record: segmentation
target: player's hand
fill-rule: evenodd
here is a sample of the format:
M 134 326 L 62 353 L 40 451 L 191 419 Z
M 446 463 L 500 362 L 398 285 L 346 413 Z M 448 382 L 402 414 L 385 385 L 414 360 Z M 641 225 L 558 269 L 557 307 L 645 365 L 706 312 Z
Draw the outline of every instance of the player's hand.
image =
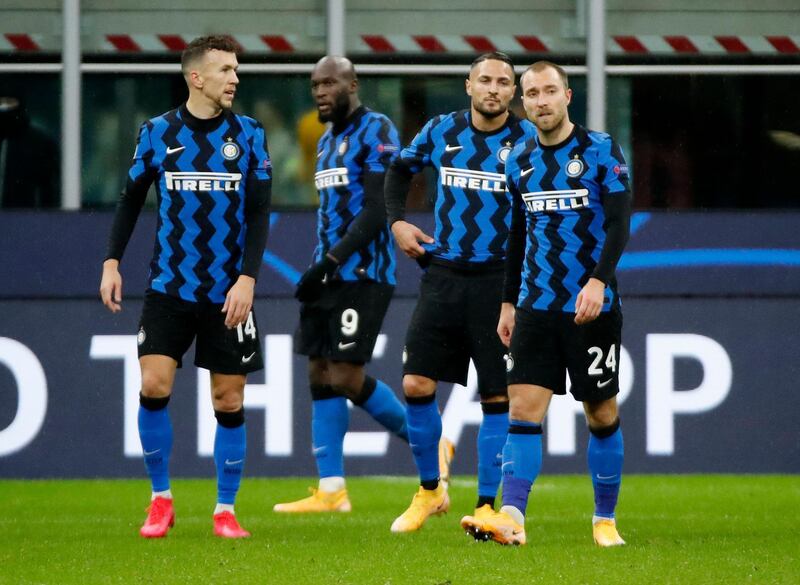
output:
M 399 247 L 409 258 L 417 258 L 425 254 L 426 250 L 420 245 L 420 242 L 431 244 L 435 242 L 434 238 L 428 235 L 416 226 L 403 220 L 398 220 L 392 224 L 391 229 Z
M 338 262 L 334 260 L 331 256 L 327 255 L 321 261 L 314 264 L 306 270 L 298 282 L 294 295 L 296 299 L 303 303 L 308 303 L 316 301 L 322 294 L 324 279 L 329 278 L 333 275 L 338 267 Z
M 244 275 L 240 275 L 235 283 L 228 292 L 221 312 L 226 313 L 225 325 L 228 329 L 232 329 L 242 324 L 244 324 L 252 308 L 254 295 L 255 279 L 249 276 Z
M 501 341 L 506 347 L 510 347 L 511 338 L 515 325 L 515 307 L 513 303 L 503 302 L 501 306 L 501 312 L 497 328 L 497 332 Z
M 122 278 L 118 269 L 119 265 L 119 261 L 115 259 L 108 259 L 103 264 L 103 271 L 100 288 L 100 296 L 103 303 L 113 314 L 122 311 L 121 303 L 122 299 Z
M 605 284 L 601 281 L 595 278 L 590 278 L 586 285 L 582 288 L 577 297 L 575 311 L 576 315 L 573 321 L 578 325 L 582 325 L 590 322 L 596 319 L 600 314 L 604 301 L 604 294 Z

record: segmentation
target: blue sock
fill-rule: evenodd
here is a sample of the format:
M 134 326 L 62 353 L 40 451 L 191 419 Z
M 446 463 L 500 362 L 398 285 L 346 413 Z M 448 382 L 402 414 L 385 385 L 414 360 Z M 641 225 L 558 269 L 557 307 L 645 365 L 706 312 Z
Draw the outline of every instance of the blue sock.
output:
M 214 459 L 216 467 L 218 492 L 218 503 L 233 505 L 239 488 L 244 465 L 246 450 L 246 428 L 244 422 L 244 409 L 234 412 L 228 412 L 214 411 L 218 422 L 216 429 L 214 448 Z
M 374 389 L 366 401 L 359 405 L 384 427 L 408 443 L 408 435 L 405 409 L 389 386 L 381 381 L 366 376 L 364 385 L 367 390 L 371 385 Z
M 590 430 L 588 449 L 588 463 L 594 488 L 595 510 L 594 515 L 607 518 L 614 518 L 621 482 L 621 478 L 624 455 L 623 436 L 618 421 L 607 428 Z
M 417 398 L 407 398 L 407 408 L 406 413 L 409 442 L 421 481 L 430 484 L 438 482 L 439 474 L 438 447 L 442 430 L 442 423 L 434 393 L 431 397 Z
M 167 406 L 170 397 L 160 398 L 148 398 L 140 395 L 140 405 L 138 413 L 138 426 L 140 439 L 144 454 L 144 461 L 147 472 L 150 478 L 153 492 L 165 491 L 170 489 L 169 474 L 168 468 L 173 440 L 173 432 Z
M 525 514 L 530 490 L 541 469 L 542 461 L 542 428 L 540 424 L 512 419 L 509 428 L 507 441 L 503 450 L 503 505 L 513 506 Z
M 484 410 L 483 417 L 479 430 L 477 440 L 478 466 L 478 497 L 495 499 L 501 480 L 503 451 L 507 438 L 509 423 L 508 402 L 501 403 L 489 403 L 481 404 Z M 495 409 L 495 404 L 504 407 L 505 412 L 489 412 Z
M 349 413 L 347 405 L 347 400 L 344 396 L 312 400 L 312 435 L 313 449 L 320 478 L 331 477 L 344 477 L 343 442 L 349 423 Z

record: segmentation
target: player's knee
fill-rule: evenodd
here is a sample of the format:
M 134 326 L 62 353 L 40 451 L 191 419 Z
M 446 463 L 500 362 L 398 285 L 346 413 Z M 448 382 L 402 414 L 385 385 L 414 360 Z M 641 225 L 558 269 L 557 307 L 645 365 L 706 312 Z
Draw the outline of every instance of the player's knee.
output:
M 157 372 L 145 371 L 142 375 L 141 395 L 147 398 L 161 398 L 168 397 L 171 393 L 171 383 L 169 377 L 158 374 Z
M 547 408 L 547 404 L 542 404 L 535 400 L 530 399 L 520 399 L 519 397 L 510 399 L 509 412 L 510 419 L 539 423 L 543 421 Z
M 328 375 L 331 386 L 335 392 L 352 400 L 358 397 L 361 390 L 364 384 L 365 377 L 363 365 L 351 363 L 339 362 L 332 362 L 328 370 Z
M 585 411 L 588 424 L 592 428 L 604 428 L 609 427 L 614 424 L 618 419 L 618 412 L 617 405 L 615 400 L 608 400 L 598 403 L 586 403 Z
M 421 376 L 407 375 L 403 377 L 403 389 L 405 396 L 415 398 L 429 396 L 435 393 L 436 386 L 436 381 Z
M 587 421 L 590 428 L 595 429 L 601 429 L 610 427 L 616 424 L 618 420 L 618 414 L 615 412 L 611 412 L 607 410 L 602 411 L 590 414 L 587 413 Z
M 243 391 L 237 387 L 231 387 L 221 386 L 213 389 L 212 394 L 212 402 L 215 411 L 232 412 L 241 409 L 243 405 Z

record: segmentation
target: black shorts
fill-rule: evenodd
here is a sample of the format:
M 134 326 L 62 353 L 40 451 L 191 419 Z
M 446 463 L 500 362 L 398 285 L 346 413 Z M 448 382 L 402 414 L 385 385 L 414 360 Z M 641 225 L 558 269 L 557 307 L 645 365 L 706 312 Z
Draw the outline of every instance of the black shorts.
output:
M 617 308 L 602 313 L 592 322 L 579 326 L 574 323 L 574 313 L 557 311 L 531 311 L 517 308 L 507 367 L 508 384 L 530 384 L 544 387 L 558 394 L 566 394 L 565 373 L 569 373 L 571 384 L 571 392 L 576 400 L 587 402 L 603 401 L 619 393 L 619 363 L 622 323 L 622 312 Z
M 294 338 L 295 353 L 315 358 L 325 358 L 330 360 L 361 364 L 369 362 L 394 290 L 393 285 L 371 281 L 334 281 L 324 286 L 321 297 L 315 302 L 301 304 L 299 325 Z
M 263 369 L 261 346 L 254 314 L 251 310 L 246 323 L 230 330 L 224 324 L 226 314 L 221 312 L 222 304 L 200 303 L 191 302 L 153 291 L 147 291 L 139 324 L 139 331 L 137 336 L 139 357 L 156 354 L 170 356 L 178 362 L 178 367 L 182 367 L 182 358 L 196 337 L 195 365 L 220 374 L 244 374 Z
M 467 385 L 470 358 L 474 361 L 478 376 L 478 388 L 482 398 L 507 395 L 504 356 L 506 351 L 497 334 L 504 276 L 502 269 L 489 272 L 468 272 L 433 264 L 423 276 L 419 298 L 407 332 L 403 360 L 403 373 L 419 375 L 433 379 Z

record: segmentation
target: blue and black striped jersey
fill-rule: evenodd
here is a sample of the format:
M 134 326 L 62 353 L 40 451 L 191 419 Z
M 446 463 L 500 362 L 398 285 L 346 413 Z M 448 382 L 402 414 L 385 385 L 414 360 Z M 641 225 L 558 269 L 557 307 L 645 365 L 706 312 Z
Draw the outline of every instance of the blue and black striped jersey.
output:
M 423 244 L 436 263 L 470 268 L 503 263 L 510 219 L 510 199 L 506 190 L 505 162 L 514 145 L 527 137 L 535 135 L 535 126 L 510 114 L 502 127 L 492 132 L 482 132 L 473 127 L 469 109 L 431 118 L 399 156 L 412 172 L 419 172 L 427 165 L 437 170 L 437 191 L 434 208 L 435 220 L 434 244 Z
M 341 131 L 336 132 L 330 127 L 319 140 L 315 180 L 320 199 L 317 229 L 319 242 L 314 253 L 314 261 L 319 262 L 346 235 L 349 228 L 364 206 L 365 200 L 364 178 L 367 173 L 385 173 L 400 149 L 398 133 L 392 122 L 384 115 L 370 110 L 362 106 L 352 113 Z M 395 268 L 394 239 L 385 221 L 377 237 L 353 253 L 341 263 L 337 271 L 337 278 L 347 281 L 368 280 L 396 285 Z
M 149 289 L 189 301 L 224 303 L 226 294 L 241 272 L 246 229 L 245 222 L 246 187 L 254 181 L 270 181 L 271 166 L 263 127 L 254 119 L 227 111 L 210 120 L 200 120 L 191 115 L 185 105 L 145 122 L 140 128 L 136 150 L 128 175 L 128 188 L 146 192 L 152 182 L 156 184 L 158 212 L 157 233 L 149 280 Z
M 608 134 L 588 130 L 576 124 L 569 138 L 557 145 L 541 145 L 536 137 L 516 146 L 508 158 L 506 166 L 507 184 L 518 213 L 525 213 L 527 238 L 521 288 L 516 306 L 530 310 L 574 311 L 578 293 L 592 275 L 598 262 L 606 237 L 605 217 L 603 203 L 606 197 L 630 196 L 629 173 L 621 148 Z M 615 277 L 606 283 L 603 312 L 619 303 Z

